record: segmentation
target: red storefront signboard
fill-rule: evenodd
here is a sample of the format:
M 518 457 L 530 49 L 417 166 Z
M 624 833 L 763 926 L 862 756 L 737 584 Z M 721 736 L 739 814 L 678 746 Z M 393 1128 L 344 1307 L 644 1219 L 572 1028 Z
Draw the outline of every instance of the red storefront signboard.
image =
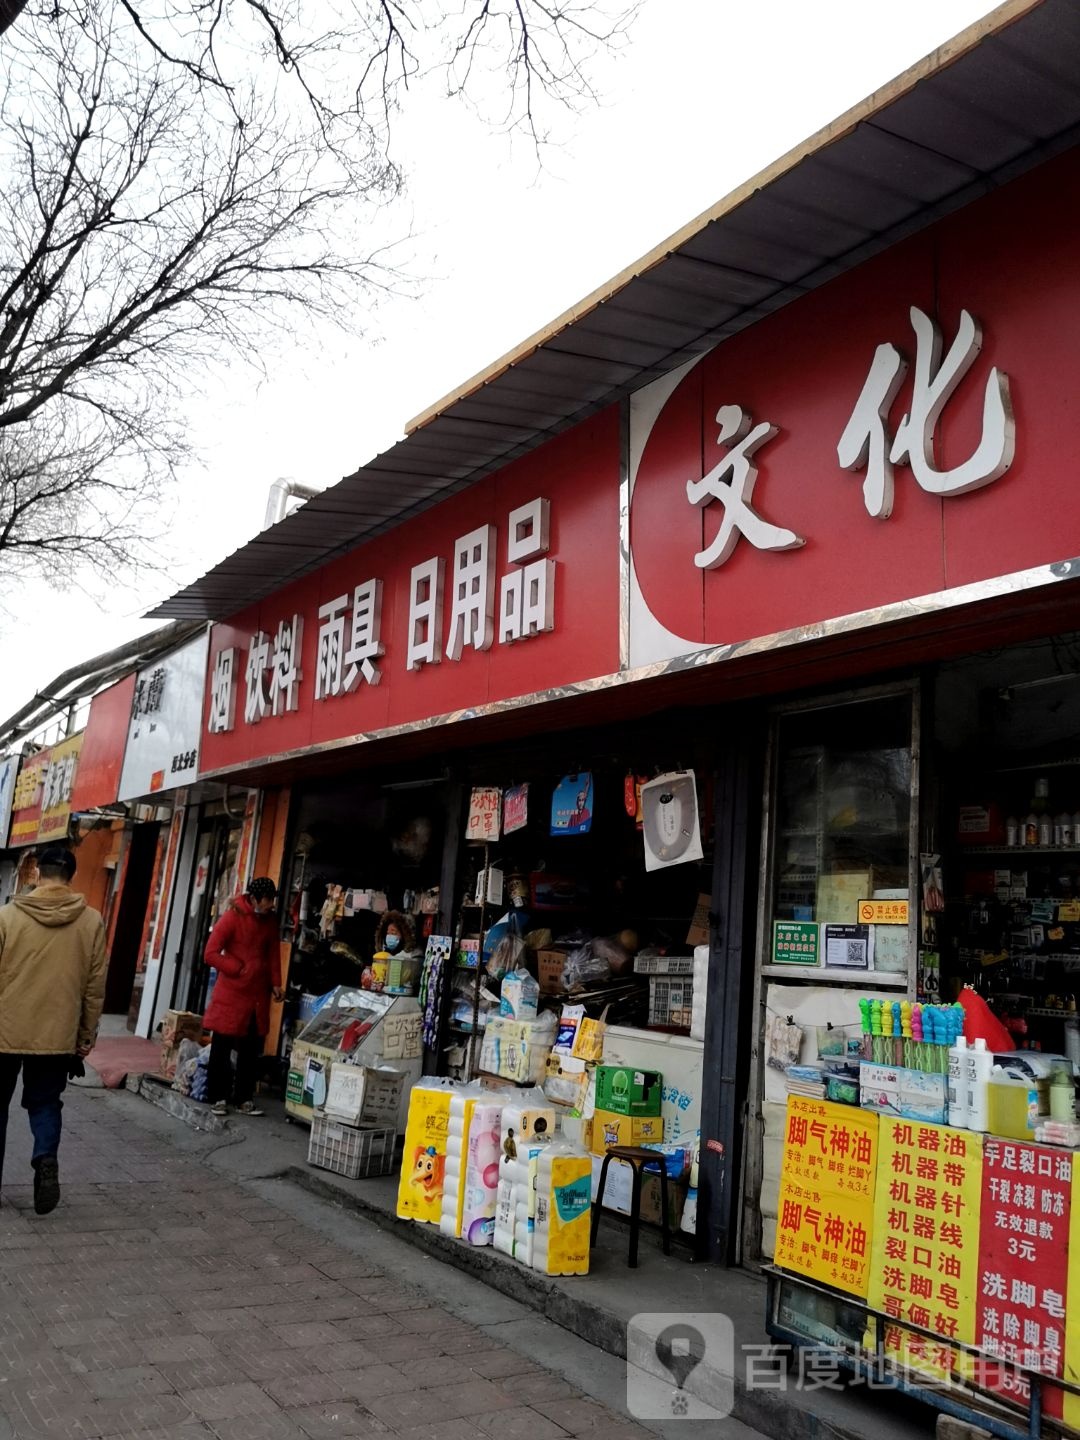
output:
M 259 758 L 363 739 L 374 732 L 413 727 L 438 717 L 465 718 L 489 705 L 616 672 L 619 666 L 619 416 L 615 406 L 452 498 L 212 629 L 199 773 L 223 772 Z
M 9 844 L 13 848 L 36 843 L 40 824 L 44 783 L 49 763 L 50 751 L 46 749 L 25 760 L 21 766 L 15 786 Z
M 135 684 L 135 677 L 132 673 L 94 697 L 91 703 L 72 797 L 72 810 L 76 812 L 114 805 L 117 800 Z
M 712 646 L 735 645 L 860 615 L 921 596 L 956 604 L 964 587 L 1067 560 L 1080 552 L 1080 514 L 1069 469 L 1060 460 L 1080 447 L 1080 361 L 1073 339 L 1080 319 L 1080 275 L 1072 254 L 1080 217 L 1080 156 L 1075 151 L 1004 187 L 744 330 L 698 361 L 634 394 L 631 404 L 631 668 Z
M 1060 1150 L 988 1137 L 983 1146 L 982 1216 L 977 1303 L 976 1344 L 985 1353 L 1052 1376 L 1062 1377 L 1068 1283 L 1067 1265 L 1072 1199 L 1073 1156 Z M 1007 1364 L 996 1375 L 991 1364 L 984 1382 L 1010 1396 L 1026 1401 L 1028 1386 Z M 1046 1391 L 1047 1413 L 1062 1415 L 1061 1392 Z

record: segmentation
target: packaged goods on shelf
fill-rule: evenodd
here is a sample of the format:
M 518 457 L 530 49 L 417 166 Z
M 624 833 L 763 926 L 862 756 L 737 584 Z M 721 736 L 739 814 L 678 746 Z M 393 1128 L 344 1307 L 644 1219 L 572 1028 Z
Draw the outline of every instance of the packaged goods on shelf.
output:
M 520 1083 L 538 1083 L 545 1074 L 548 1053 L 551 1049 L 556 1027 L 556 1017 L 550 1011 L 536 1019 L 520 1021 L 497 1015 L 491 1015 L 485 1028 L 480 1060 L 480 1069 Z

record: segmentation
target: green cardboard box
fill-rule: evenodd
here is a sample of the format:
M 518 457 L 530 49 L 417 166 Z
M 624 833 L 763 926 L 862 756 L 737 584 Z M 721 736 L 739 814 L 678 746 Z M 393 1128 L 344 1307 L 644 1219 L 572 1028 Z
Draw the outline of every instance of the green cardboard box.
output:
M 659 1116 L 661 1112 L 662 1088 L 662 1075 L 658 1072 L 627 1066 L 599 1065 L 596 1071 L 595 1109 L 633 1117 Z

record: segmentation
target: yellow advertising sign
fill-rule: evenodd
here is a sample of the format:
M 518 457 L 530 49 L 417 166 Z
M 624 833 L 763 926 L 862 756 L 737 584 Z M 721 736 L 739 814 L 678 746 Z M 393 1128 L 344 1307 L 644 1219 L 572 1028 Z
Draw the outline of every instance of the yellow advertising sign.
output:
M 858 922 L 864 924 L 905 925 L 909 924 L 909 902 L 905 900 L 882 900 L 860 899 L 858 903 L 857 916 Z
M 1068 1249 L 1068 1274 L 1065 1294 L 1067 1298 L 1065 1327 L 1064 1378 L 1074 1385 L 1080 1385 L 1080 1164 L 1073 1165 L 1070 1238 Z M 1064 1400 L 1064 1421 L 1073 1429 L 1080 1431 L 1080 1398 L 1066 1393 Z
M 83 732 L 53 747 L 43 781 L 42 810 L 37 836 L 39 842 L 67 839 L 71 814 L 71 799 L 77 767 L 83 741 Z
M 878 1115 L 847 1106 L 790 1095 L 787 1104 L 787 1120 L 774 1259 L 778 1265 L 863 1297 L 867 1296 L 870 1240 L 874 1217 L 874 1194 L 879 1124 Z
M 982 1135 L 973 1132 L 900 1119 L 883 1120 L 878 1155 L 869 1294 L 870 1305 L 888 1315 L 934 1332 L 943 1338 L 938 1343 L 886 1325 L 885 1350 L 898 1363 L 941 1377 L 952 1371 L 955 1353 L 947 1341 L 975 1342 L 982 1187 Z

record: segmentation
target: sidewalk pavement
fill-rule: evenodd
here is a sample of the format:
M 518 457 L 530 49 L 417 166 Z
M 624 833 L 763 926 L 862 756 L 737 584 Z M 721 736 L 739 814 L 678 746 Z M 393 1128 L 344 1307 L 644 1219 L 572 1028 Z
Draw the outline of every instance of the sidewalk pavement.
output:
M 209 1166 L 244 1183 L 274 1179 L 278 1195 L 297 1186 L 366 1221 L 369 1228 L 438 1262 L 449 1291 L 478 1280 L 524 1312 L 536 1313 L 568 1332 L 571 1345 L 588 1344 L 594 1357 L 599 1350 L 623 1363 L 639 1311 L 728 1316 L 734 1326 L 735 1360 L 721 1375 L 707 1363 L 692 1371 L 685 1388 L 706 1398 L 720 1385 L 734 1391 L 734 1416 L 778 1440 L 818 1440 L 822 1435 L 860 1437 L 873 1433 L 876 1440 L 918 1440 L 934 1433 L 935 1413 L 899 1394 L 846 1386 L 825 1372 L 768 1375 L 764 1359 L 773 1352 L 764 1328 L 766 1298 L 764 1281 L 746 1271 L 693 1263 L 680 1247 L 668 1258 L 643 1235 L 639 1269 L 627 1269 L 627 1231 L 621 1223 L 605 1216 L 587 1277 L 545 1277 L 488 1248 L 471 1247 L 441 1234 L 437 1228 L 396 1219 L 397 1175 L 353 1182 L 306 1164 L 308 1128 L 287 1122 L 281 1103 L 261 1099 L 267 1117 L 253 1121 L 234 1115 L 224 1122 L 160 1085 L 144 1079 L 140 1092 L 175 1112 L 166 1115 L 148 1106 L 136 1107 L 132 1117 L 194 1154 L 205 1154 Z M 213 1131 L 200 1134 L 188 1128 L 193 1121 Z M 134 1103 L 119 1094 L 114 1103 Z
M 84 1084 L 91 1088 L 99 1083 L 106 1088 L 120 1088 L 129 1074 L 135 1076 L 157 1070 L 161 1054 L 161 1044 L 125 1032 L 100 1035 L 94 1048 L 87 1057 L 85 1063 L 87 1074 Z
M 33 1215 L 28 1129 L 19 1110 L 12 1112 L 0 1225 L 0 1440 L 329 1440 L 337 1435 L 400 1440 L 647 1440 L 650 1434 L 613 1408 L 626 1385 L 621 1367 L 548 1323 L 287 1182 L 228 1178 L 219 1162 L 248 1148 L 234 1137 L 195 1135 L 126 1092 L 75 1089 L 66 1096 L 61 1208 L 45 1218 Z M 720 1440 L 761 1440 L 736 1420 L 722 1420 L 709 1431 Z

